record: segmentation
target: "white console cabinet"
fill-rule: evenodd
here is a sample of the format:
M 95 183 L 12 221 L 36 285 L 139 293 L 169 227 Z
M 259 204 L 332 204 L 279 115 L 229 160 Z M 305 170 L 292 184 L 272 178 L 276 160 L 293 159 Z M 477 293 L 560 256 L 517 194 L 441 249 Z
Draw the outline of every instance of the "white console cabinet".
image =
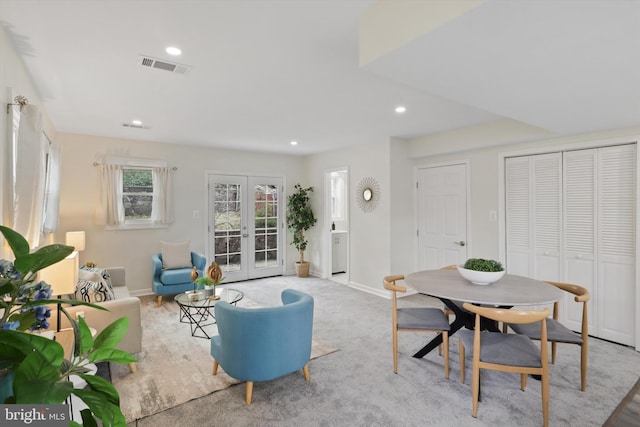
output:
M 347 268 L 347 247 L 348 231 L 332 231 L 332 273 L 339 273 L 346 272 Z

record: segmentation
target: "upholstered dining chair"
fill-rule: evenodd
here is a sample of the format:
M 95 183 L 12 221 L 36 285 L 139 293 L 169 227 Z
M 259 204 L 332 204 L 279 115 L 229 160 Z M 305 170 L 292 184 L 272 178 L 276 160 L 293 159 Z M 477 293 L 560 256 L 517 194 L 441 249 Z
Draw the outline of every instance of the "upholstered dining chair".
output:
M 310 295 L 293 289 L 284 289 L 281 294 L 282 306 L 258 308 L 247 308 L 237 307 L 222 301 L 215 304 L 215 315 L 219 334 L 211 338 L 211 353 L 214 359 L 213 368 L 213 375 L 217 374 L 220 365 L 228 375 L 242 381 L 246 381 L 246 405 L 250 404 L 252 399 L 253 385 L 254 381 L 268 381 L 302 369 L 307 383 L 310 379 L 308 364 L 311 354 L 314 300 Z
M 480 369 L 488 369 L 506 372 L 521 373 L 521 388 L 524 392 L 528 374 L 541 376 L 541 390 L 544 427 L 548 427 L 549 403 L 549 387 L 546 319 L 550 312 L 549 308 L 539 311 L 527 311 L 478 306 L 465 302 L 462 307 L 475 314 L 475 330 L 459 330 L 460 379 L 464 384 L 465 370 L 465 349 L 473 350 L 472 391 L 472 414 L 475 419 L 477 415 L 480 386 Z M 481 331 L 481 317 L 512 324 L 537 324 L 540 329 L 541 344 L 540 349 L 527 335 L 496 332 Z
M 575 302 L 582 303 L 581 328 L 580 334 L 578 334 L 568 328 L 558 321 L 559 313 L 559 301 L 554 302 L 553 314 L 553 318 L 547 319 L 547 340 L 552 343 L 551 346 L 552 352 L 551 363 L 555 365 L 557 343 L 567 343 L 581 346 L 581 356 L 580 360 L 581 372 L 581 392 L 586 390 L 588 355 L 588 325 L 587 304 L 590 299 L 590 294 L 588 290 L 578 285 L 558 282 L 546 281 L 548 283 L 574 295 Z M 508 326 L 516 333 L 524 334 L 535 340 L 540 340 L 540 328 L 535 324 L 509 324 Z
M 445 378 L 449 379 L 449 344 L 448 342 L 450 326 L 447 318 L 441 309 L 430 307 L 416 307 L 398 308 L 397 303 L 397 292 L 405 293 L 408 288 L 397 285 L 397 281 L 405 280 L 403 275 L 385 276 L 383 282 L 385 289 L 391 291 L 392 307 L 392 334 L 393 368 L 396 375 L 398 368 L 398 332 L 437 332 L 442 334 L 442 340 L 444 348 L 444 360 Z

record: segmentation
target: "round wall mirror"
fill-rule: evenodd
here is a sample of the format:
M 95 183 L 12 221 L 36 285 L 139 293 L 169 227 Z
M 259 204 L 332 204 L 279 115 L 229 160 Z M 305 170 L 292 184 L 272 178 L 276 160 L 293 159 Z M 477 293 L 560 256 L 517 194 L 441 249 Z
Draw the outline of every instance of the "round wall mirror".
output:
M 375 179 L 371 177 L 366 177 L 360 182 L 356 191 L 357 201 L 361 210 L 365 212 L 371 212 L 375 210 L 380 199 L 380 189 L 379 185 Z

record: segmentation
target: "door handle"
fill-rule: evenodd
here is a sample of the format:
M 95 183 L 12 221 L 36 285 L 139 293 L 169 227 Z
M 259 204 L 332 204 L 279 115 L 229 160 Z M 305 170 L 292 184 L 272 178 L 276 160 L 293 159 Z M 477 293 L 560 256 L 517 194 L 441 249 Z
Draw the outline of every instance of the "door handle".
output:
M 246 233 L 242 234 L 243 239 L 244 238 L 247 238 L 248 237 L 248 233 Z
M 466 245 L 465 241 L 462 241 L 462 240 L 458 242 L 453 242 L 453 243 L 461 246 L 465 246 Z

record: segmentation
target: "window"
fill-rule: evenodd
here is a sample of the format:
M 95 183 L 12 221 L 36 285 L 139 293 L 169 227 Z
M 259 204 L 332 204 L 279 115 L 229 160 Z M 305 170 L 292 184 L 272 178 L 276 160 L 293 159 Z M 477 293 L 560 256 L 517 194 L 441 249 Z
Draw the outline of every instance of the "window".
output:
M 171 171 L 164 161 L 137 159 L 108 159 L 106 164 L 100 165 L 101 170 L 102 192 L 100 200 L 100 205 L 97 211 L 96 223 L 106 226 L 111 229 L 162 227 L 173 222 L 173 212 L 171 198 Z
M 124 209 L 124 217 L 125 223 L 142 222 L 147 222 L 151 220 L 152 214 L 153 188 L 152 168 L 145 169 L 124 167 L 122 171 L 123 175 L 122 201 Z
M 337 171 L 335 172 L 331 172 L 331 209 L 332 221 L 345 221 L 345 181 L 346 171 Z

